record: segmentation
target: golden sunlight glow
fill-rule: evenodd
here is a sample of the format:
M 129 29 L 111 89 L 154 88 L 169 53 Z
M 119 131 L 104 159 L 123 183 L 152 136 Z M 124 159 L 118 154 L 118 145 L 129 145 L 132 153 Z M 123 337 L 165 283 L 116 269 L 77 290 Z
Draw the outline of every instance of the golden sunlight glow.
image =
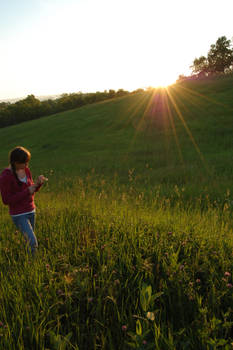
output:
M 137 101 L 137 105 L 131 106 L 131 110 L 128 111 L 128 117 L 135 129 L 134 137 L 131 142 L 130 150 L 133 149 L 135 140 L 138 134 L 142 133 L 151 138 L 156 137 L 158 130 L 161 131 L 164 136 L 164 146 L 168 150 L 172 140 L 172 134 L 174 138 L 181 164 L 184 165 L 184 161 L 183 152 L 176 128 L 177 121 L 180 121 L 199 158 L 206 171 L 210 174 L 210 171 L 207 165 L 204 157 L 191 130 L 188 125 L 184 117 L 184 106 L 182 101 L 188 100 L 193 102 L 198 109 L 204 107 L 199 104 L 206 100 L 205 96 L 199 95 L 197 101 L 197 93 L 189 89 L 186 90 L 181 86 L 174 85 L 166 88 L 159 88 L 152 90 L 150 95 L 144 94 Z M 139 110 L 142 110 L 141 117 L 138 118 Z M 189 115 L 189 111 L 185 109 L 185 114 Z
M 156 83 L 154 84 L 153 85 L 154 88 L 167 88 L 171 85 L 175 83 L 175 80 L 170 77 L 171 76 L 166 76 L 166 70 L 165 68 L 164 76 L 156 78 L 158 79 L 156 80 L 155 78 Z
M 141 88 L 154 87 L 165 87 L 175 82 L 180 74 L 189 75 L 192 62 L 196 55 L 204 54 L 209 46 L 209 41 L 216 39 L 218 31 L 228 35 L 231 31 L 231 11 L 224 12 L 224 22 L 219 21 L 219 7 L 216 2 L 215 17 L 211 16 L 212 25 L 206 26 L 206 15 L 209 11 L 209 0 L 202 3 L 201 16 L 198 6 L 194 7 L 190 17 L 190 7 L 185 0 L 178 1 L 132 0 L 40 0 L 28 2 L 24 0 L 21 11 L 16 11 L 15 17 L 17 25 L 12 25 L 11 20 L 2 22 L 1 48 L 5 55 L 0 55 L 0 65 L 3 69 L 1 73 L 0 98 L 7 98 L 22 97 L 31 94 L 35 96 L 75 92 L 98 91 L 123 89 L 131 91 Z M 9 0 L 4 7 L 8 11 L 10 19 L 13 6 Z M 196 26 L 196 18 L 199 18 L 202 25 Z
M 132 18 L 132 4 L 124 1 L 124 15 L 120 6 L 114 7 L 103 0 L 102 7 L 109 15 L 114 12 L 114 16 L 105 16 L 101 22 L 96 14 L 100 12 L 99 2 L 92 2 L 92 10 L 84 3 L 73 2 L 71 6 L 58 7 L 53 13 L 53 17 L 47 16 L 41 19 L 41 24 L 32 31 L 22 35 L 23 40 L 15 40 L 14 45 L 9 46 L 9 54 L 6 58 L 6 63 L 10 65 L 12 70 L 17 73 L 19 82 L 24 81 L 21 95 L 33 94 L 38 95 L 38 93 L 42 95 L 74 92 L 81 91 L 102 91 L 110 89 L 123 89 L 131 91 L 141 88 L 156 87 L 165 87 L 175 82 L 179 72 L 175 56 L 171 66 L 170 57 L 170 46 L 165 45 L 164 37 L 168 34 L 163 25 L 163 35 L 155 35 L 161 20 L 154 21 L 154 14 L 157 8 L 156 2 L 150 1 L 150 11 L 143 17 L 139 3 L 134 5 L 134 14 Z M 38 50 L 38 42 L 43 42 L 43 50 Z M 15 55 L 13 51 L 17 52 L 17 66 L 14 62 Z M 18 70 L 18 66 L 22 67 L 26 66 L 27 76 L 24 69 Z M 131 29 L 129 31 L 129 17 Z M 119 18 L 121 18 L 121 22 L 119 26 Z

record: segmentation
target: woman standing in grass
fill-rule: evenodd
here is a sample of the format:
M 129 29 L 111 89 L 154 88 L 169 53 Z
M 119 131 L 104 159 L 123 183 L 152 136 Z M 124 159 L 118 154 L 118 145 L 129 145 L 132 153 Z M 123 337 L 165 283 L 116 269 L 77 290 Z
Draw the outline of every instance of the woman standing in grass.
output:
M 9 206 L 9 212 L 15 225 L 23 234 L 27 242 L 30 246 L 32 255 L 34 255 L 37 249 L 38 245 L 37 239 L 34 233 L 35 211 L 34 196 L 46 179 L 43 175 L 38 176 L 36 183 L 33 183 L 31 173 L 28 167 L 28 164 L 31 158 L 31 155 L 29 151 L 23 147 L 16 147 L 9 154 L 9 164 L 8 168 L 4 169 L 0 176 L 0 189 L 3 203 Z

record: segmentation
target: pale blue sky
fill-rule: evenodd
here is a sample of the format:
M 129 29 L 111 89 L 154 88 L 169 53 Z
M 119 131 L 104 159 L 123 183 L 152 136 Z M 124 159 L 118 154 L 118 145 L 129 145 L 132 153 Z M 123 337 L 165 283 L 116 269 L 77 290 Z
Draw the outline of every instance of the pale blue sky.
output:
M 189 67 L 195 58 L 207 54 L 211 44 L 215 43 L 218 37 L 225 35 L 230 40 L 233 36 L 233 27 L 232 22 L 233 0 L 198 0 L 194 1 L 184 0 L 36 0 L 1 0 L 0 5 L 0 99 L 23 97 L 32 94 L 39 96 L 84 91 L 92 91 L 124 88 L 130 90 L 142 87 L 164 85 L 174 82 L 179 74 L 190 74 Z

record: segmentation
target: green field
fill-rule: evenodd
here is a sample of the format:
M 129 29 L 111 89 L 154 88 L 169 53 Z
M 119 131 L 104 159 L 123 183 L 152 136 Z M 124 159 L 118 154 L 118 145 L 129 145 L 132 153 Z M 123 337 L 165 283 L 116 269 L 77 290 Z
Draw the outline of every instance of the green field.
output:
M 131 95 L 5 128 L 0 130 L 0 169 L 6 167 L 9 150 L 18 144 L 28 148 L 32 154 L 30 166 L 34 177 L 42 173 L 50 180 L 36 196 L 37 212 L 36 234 L 40 245 L 35 260 L 27 255 L 23 240 L 11 222 L 6 207 L 0 206 L 0 349 L 9 350 L 38 349 L 119 349 L 194 350 L 233 349 L 233 298 L 232 294 L 233 252 L 232 206 L 233 108 L 233 75 L 228 75 L 174 85 L 167 89 L 159 89 Z

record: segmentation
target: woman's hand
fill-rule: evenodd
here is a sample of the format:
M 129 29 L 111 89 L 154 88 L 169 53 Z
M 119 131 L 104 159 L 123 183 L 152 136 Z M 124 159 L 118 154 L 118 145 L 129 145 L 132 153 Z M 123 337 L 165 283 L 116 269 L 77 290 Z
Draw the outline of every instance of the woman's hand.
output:
M 48 177 L 47 179 L 44 175 L 39 175 L 41 176 L 38 176 L 36 183 L 37 187 L 38 185 L 42 185 L 45 181 L 48 181 Z
M 37 187 L 35 184 L 30 186 L 29 185 L 28 189 L 31 195 L 36 191 L 36 187 Z

